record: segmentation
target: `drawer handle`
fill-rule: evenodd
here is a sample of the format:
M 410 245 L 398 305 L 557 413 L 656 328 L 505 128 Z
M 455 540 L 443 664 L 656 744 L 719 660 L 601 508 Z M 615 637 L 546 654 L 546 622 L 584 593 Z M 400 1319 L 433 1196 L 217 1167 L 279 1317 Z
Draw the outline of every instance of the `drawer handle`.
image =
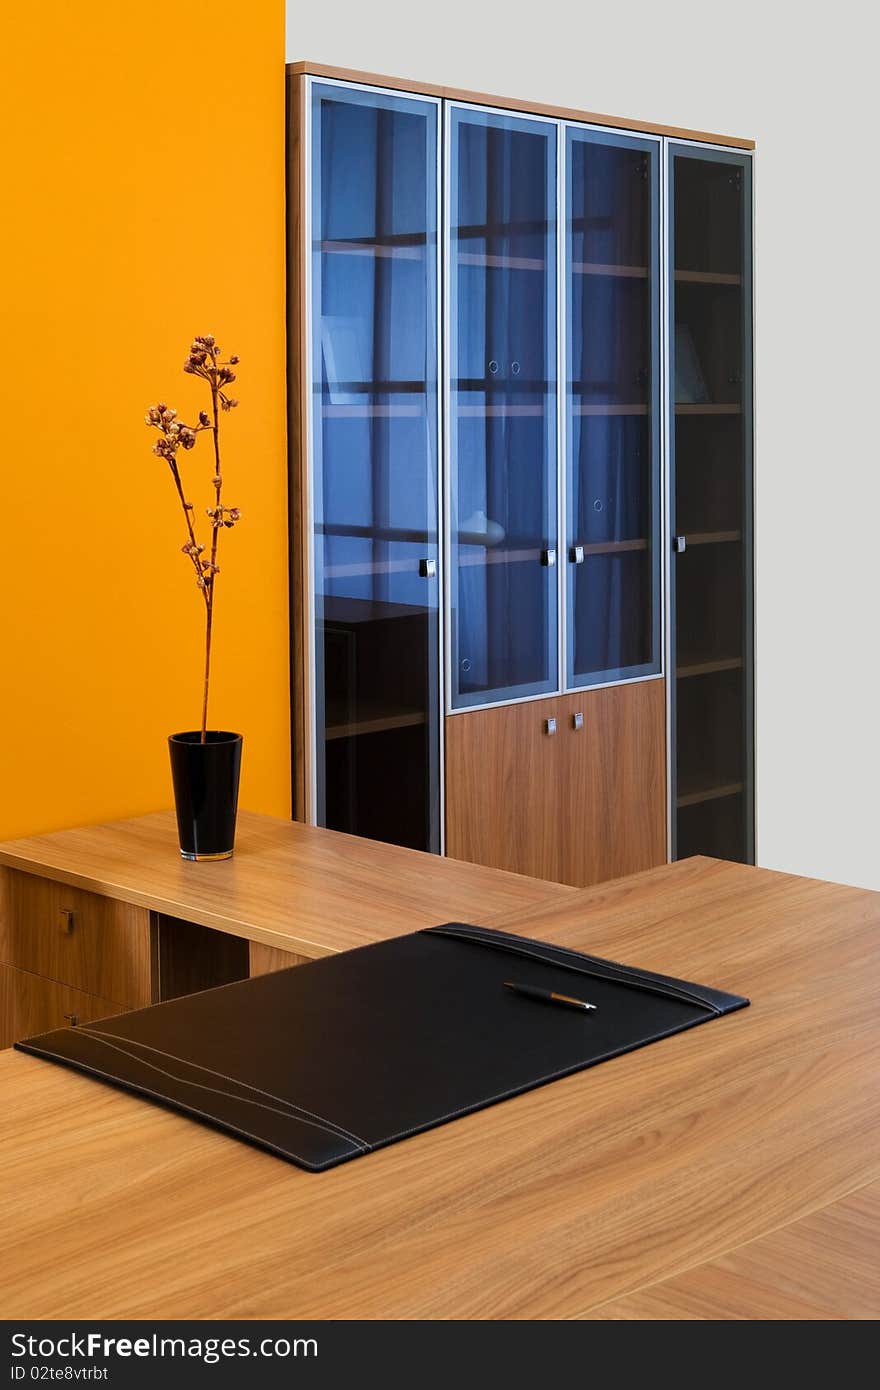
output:
M 575 731 L 580 731 L 584 725 L 584 717 L 583 712 L 579 711 L 572 714 L 572 726 Z
M 63 1018 L 68 1021 L 71 1027 L 74 1027 L 78 1026 L 79 1021 L 77 1013 L 64 1013 Z
M 72 933 L 76 924 L 76 915 L 73 909 L 67 908 L 60 909 L 63 922 L 63 932 L 68 935 Z

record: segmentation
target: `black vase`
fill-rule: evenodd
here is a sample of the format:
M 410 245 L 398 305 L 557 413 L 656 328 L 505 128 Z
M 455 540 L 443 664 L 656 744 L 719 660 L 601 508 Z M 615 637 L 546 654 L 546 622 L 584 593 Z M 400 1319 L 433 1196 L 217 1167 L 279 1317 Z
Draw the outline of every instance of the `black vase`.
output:
M 181 857 L 188 860 L 211 860 L 228 858 L 233 854 L 243 736 L 227 731 L 208 731 L 202 744 L 200 731 L 178 733 L 168 737 Z

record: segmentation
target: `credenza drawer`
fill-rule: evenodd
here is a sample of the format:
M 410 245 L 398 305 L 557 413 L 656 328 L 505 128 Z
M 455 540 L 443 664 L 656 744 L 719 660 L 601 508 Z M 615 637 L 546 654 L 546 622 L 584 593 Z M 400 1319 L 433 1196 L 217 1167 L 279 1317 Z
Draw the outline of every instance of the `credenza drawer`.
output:
M 150 923 L 148 910 L 8 868 L 0 874 L 0 961 L 24 971 L 53 980 L 121 1006 L 136 1007 L 150 1004 Z
M 0 1047 L 10 1047 L 15 1041 L 59 1028 L 95 1021 L 122 1012 L 119 1004 L 0 963 Z

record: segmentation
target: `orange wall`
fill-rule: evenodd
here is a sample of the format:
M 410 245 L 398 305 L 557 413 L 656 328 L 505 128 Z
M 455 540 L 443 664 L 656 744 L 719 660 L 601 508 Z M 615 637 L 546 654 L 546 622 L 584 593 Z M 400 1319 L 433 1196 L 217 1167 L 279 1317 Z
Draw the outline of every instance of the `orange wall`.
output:
M 242 525 L 225 534 L 215 620 L 216 675 L 209 722 L 245 733 L 242 804 L 279 815 L 289 814 L 284 328 L 284 0 L 213 0 L 210 6 L 167 0 L 132 7 L 115 0 L 46 0 L 38 6 L 16 5 L 4 19 L 0 80 L 3 210 L 0 220 L 0 605 L 0 838 L 145 812 L 171 803 L 166 735 L 198 724 L 203 615 L 182 545 L 182 522 L 167 467 L 151 454 L 144 407 L 163 398 L 191 417 L 203 403 L 196 381 L 180 372 L 190 337 L 208 331 L 239 357 L 238 410 L 226 418 L 225 499 L 243 509 Z M 209 502 L 209 449 L 184 456 L 200 512 Z

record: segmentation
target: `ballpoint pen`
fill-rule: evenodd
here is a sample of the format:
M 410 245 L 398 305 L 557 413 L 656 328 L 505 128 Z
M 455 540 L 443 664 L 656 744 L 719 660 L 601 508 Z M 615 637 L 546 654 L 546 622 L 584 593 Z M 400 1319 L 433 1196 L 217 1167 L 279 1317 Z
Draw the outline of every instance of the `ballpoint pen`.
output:
M 586 1001 L 555 991 L 531 985 L 507 980 L 503 982 L 505 987 L 526 997 L 549 1003 L 562 1005 L 584 1011 L 595 1010 L 597 1006 Z

